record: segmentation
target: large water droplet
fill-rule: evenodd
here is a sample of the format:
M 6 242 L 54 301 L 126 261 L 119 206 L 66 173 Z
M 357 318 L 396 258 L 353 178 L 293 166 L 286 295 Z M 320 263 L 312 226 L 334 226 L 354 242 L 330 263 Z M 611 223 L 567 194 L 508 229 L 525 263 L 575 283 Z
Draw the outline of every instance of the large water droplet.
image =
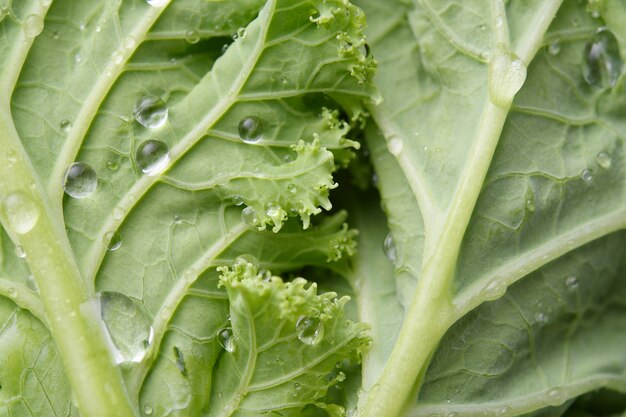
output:
M 396 263 L 397 259 L 397 251 L 393 236 L 391 233 L 388 233 L 384 240 L 383 245 L 383 251 L 387 258 L 394 264 Z
M 27 16 L 23 23 L 23 27 L 24 33 L 27 38 L 34 38 L 42 32 L 44 28 L 44 23 L 42 17 L 38 15 L 32 14 Z
M 598 31 L 587 43 L 584 50 L 585 65 L 583 67 L 583 76 L 586 82 L 593 86 L 601 88 L 613 87 L 616 83 L 622 71 L 623 63 L 617 40 L 611 31 L 604 28 Z
M 605 169 L 609 169 L 610 168 L 612 163 L 612 159 L 610 154 L 606 152 L 599 152 L 596 156 L 596 161 L 599 166 Z
M 506 107 L 510 105 L 515 95 L 521 88 L 525 81 L 527 73 L 527 69 L 523 61 L 518 57 L 504 53 L 495 53 L 489 62 L 488 70 L 489 94 L 492 103 L 500 107 Z
M 66 170 L 64 178 L 63 188 L 66 194 L 75 198 L 84 198 L 94 193 L 97 187 L 98 179 L 96 173 L 91 166 L 83 162 L 75 162 Z
M 107 232 L 104 237 L 104 238 L 105 243 L 107 243 L 107 249 L 110 251 L 114 251 L 118 249 L 122 246 L 122 240 L 121 235 L 117 232 Z
M 296 324 L 296 333 L 299 340 L 304 343 L 308 345 L 313 345 L 317 344 L 322 340 L 324 333 L 324 326 L 321 320 L 318 318 L 304 316 L 299 318 Z
M 231 353 L 235 351 L 236 347 L 233 333 L 232 328 L 224 328 L 219 330 L 217 334 L 217 338 L 220 345 L 227 351 Z
M 136 104 L 134 108 L 134 115 L 136 120 L 144 127 L 154 129 L 158 128 L 164 125 L 167 120 L 169 112 L 165 101 L 158 97 L 154 96 L 144 96 Z
M 153 412 L 153 408 L 149 405 L 145 405 L 143 408 L 143 413 L 146 415 L 151 415 Z
M 101 315 L 106 325 L 112 340 L 119 353 L 118 358 L 120 362 L 138 362 L 142 360 L 146 353 L 146 349 L 152 342 L 154 336 L 154 332 L 150 320 L 137 303 L 125 295 L 117 292 L 103 292 L 99 294 L 101 309 Z
M 259 221 L 259 217 L 258 214 L 254 208 L 250 206 L 248 206 L 242 210 L 242 215 L 241 213 L 242 220 L 244 223 L 250 226 L 254 226 L 258 225 Z
M 240 137 L 244 142 L 249 143 L 255 143 L 259 142 L 262 138 L 263 134 L 263 124 L 261 119 L 255 116 L 248 116 L 241 120 L 238 126 L 238 132 Z
M 26 194 L 20 191 L 17 191 L 7 196 L 4 202 L 4 208 L 9 227 L 17 234 L 25 234 L 32 230 L 38 222 L 40 216 L 40 212 L 34 201 Z
M 170 157 L 168 146 L 163 142 L 156 140 L 147 140 L 138 147 L 136 154 L 136 162 L 141 171 L 150 176 L 156 175 L 162 172 L 168 165 Z

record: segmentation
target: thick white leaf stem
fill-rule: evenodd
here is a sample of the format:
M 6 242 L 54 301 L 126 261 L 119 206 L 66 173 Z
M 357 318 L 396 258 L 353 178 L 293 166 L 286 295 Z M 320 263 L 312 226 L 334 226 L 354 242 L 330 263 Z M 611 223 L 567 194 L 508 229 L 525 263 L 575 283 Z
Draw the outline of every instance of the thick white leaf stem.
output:
M 3 204 L 2 223 L 12 239 L 23 247 L 29 267 L 37 283 L 47 323 L 60 354 L 78 407 L 83 417 L 133 417 L 137 415 L 128 398 L 119 369 L 114 364 L 100 316 L 95 296 L 84 284 L 76 263 L 61 220 L 53 211 L 42 186 L 29 162 L 9 113 L 3 109 L 0 113 L 0 192 Z

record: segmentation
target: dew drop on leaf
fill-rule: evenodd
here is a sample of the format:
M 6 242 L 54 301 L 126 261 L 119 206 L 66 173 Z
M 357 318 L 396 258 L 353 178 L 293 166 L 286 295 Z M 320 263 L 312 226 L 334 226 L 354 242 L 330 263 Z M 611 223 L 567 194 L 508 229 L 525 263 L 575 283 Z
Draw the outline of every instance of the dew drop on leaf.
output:
M 614 87 L 622 71 L 623 61 L 621 57 L 617 40 L 611 31 L 605 28 L 600 28 L 587 43 L 584 50 L 585 63 L 583 67 L 583 76 L 586 82 L 592 86 L 601 88 Z
M 35 14 L 33 14 L 26 17 L 24 21 L 23 26 L 24 33 L 27 38 L 34 38 L 42 32 L 44 27 L 44 23 L 42 17 Z
M 388 144 L 388 148 L 390 152 L 391 153 L 396 156 L 397 156 L 402 152 L 404 145 L 404 143 L 402 139 L 397 137 L 393 137 L 389 140 Z
M 217 338 L 219 343 L 226 351 L 231 353 L 235 351 L 236 347 L 233 333 L 232 328 L 228 327 L 229 328 L 223 328 L 219 330 L 217 334 Z
M 155 129 L 164 125 L 167 120 L 169 112 L 168 108 L 164 100 L 155 96 L 144 96 L 136 104 L 134 108 L 134 116 L 138 123 L 147 128 Z
M 238 126 L 238 132 L 241 140 L 247 143 L 255 143 L 259 142 L 262 138 L 263 134 L 263 124 L 260 118 L 253 116 L 248 116 L 241 120 Z
M 241 213 L 242 220 L 244 223 L 250 226 L 254 226 L 258 224 L 259 223 L 259 219 L 258 214 L 254 208 L 250 206 L 248 206 L 242 210 L 242 215 Z
M 609 169 L 611 167 L 612 161 L 611 155 L 609 153 L 602 151 L 604 152 L 599 152 L 596 156 L 596 161 L 599 166 L 605 169 Z
M 582 170 L 580 176 L 582 180 L 588 183 L 594 178 L 590 169 L 585 168 L 585 169 Z
M 140 362 L 144 357 L 146 353 L 146 348 L 153 342 L 154 334 L 154 329 L 152 328 L 151 321 L 137 303 L 127 296 L 117 292 L 103 292 L 99 294 L 100 306 L 100 313 L 102 318 L 105 323 L 110 336 L 116 350 L 117 362 Z
M 107 232 L 104 237 L 104 240 L 107 244 L 107 249 L 110 251 L 114 251 L 118 249 L 122 246 L 122 242 L 121 235 L 117 232 Z
M 38 222 L 40 216 L 40 212 L 34 201 L 26 194 L 20 191 L 17 191 L 7 196 L 4 202 L 4 208 L 9 227 L 17 234 L 25 234 L 32 230 Z
M 188 43 L 193 44 L 198 43 L 200 39 L 199 32 L 196 30 L 188 30 L 185 34 L 185 39 Z
M 308 345 L 313 345 L 318 344 L 322 340 L 324 333 L 324 326 L 322 322 L 319 318 L 310 317 L 306 316 L 301 316 L 298 320 L 296 324 L 296 333 L 299 340 L 304 343 Z
M 65 171 L 63 186 L 65 193 L 74 198 L 84 198 L 94 193 L 97 187 L 98 181 L 97 175 L 91 166 L 83 162 L 75 162 Z
M 26 257 L 26 253 L 23 247 L 19 245 L 18 244 L 15 248 L 15 253 L 18 258 L 24 258 Z
M 573 276 L 568 276 L 565 281 L 565 283 L 566 287 L 570 290 L 575 290 L 578 286 L 578 279 L 577 277 L 572 275 Z
M 277 219 L 281 217 L 281 208 L 277 203 L 273 202 L 266 205 L 266 215 L 272 219 Z
M 34 275 L 30 274 L 26 277 L 26 285 L 31 291 L 35 292 L 35 293 L 39 291 L 39 289 L 35 279 Z
M 560 52 L 561 48 L 561 46 L 559 42 L 558 41 L 554 41 L 550 43 L 548 47 L 548 53 L 551 55 L 556 55 Z
M 143 408 L 143 413 L 146 415 L 152 415 L 153 411 L 153 408 L 149 405 L 145 405 Z
M 290 194 L 294 195 L 297 194 L 297 186 L 294 184 L 292 183 L 288 185 L 287 190 Z
M 59 128 L 60 128 L 62 132 L 67 133 L 69 132 L 72 126 L 71 122 L 69 120 L 65 119 L 63 119 L 59 124 Z
M 397 260 L 397 251 L 396 247 L 395 242 L 391 233 L 388 233 L 383 242 L 383 251 L 386 257 L 394 264 Z
M 167 167 L 170 159 L 169 148 L 165 143 L 157 140 L 148 140 L 139 145 L 136 154 L 136 162 L 141 171 L 150 176 L 158 175 L 160 173 Z
M 233 198 L 232 196 L 232 201 L 235 206 L 240 206 L 244 203 L 243 199 L 239 196 L 234 196 Z

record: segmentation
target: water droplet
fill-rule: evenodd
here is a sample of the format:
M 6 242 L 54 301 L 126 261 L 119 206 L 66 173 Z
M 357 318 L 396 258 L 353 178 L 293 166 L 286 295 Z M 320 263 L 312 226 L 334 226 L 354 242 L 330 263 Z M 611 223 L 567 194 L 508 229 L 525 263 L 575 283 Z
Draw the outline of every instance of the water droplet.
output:
M 560 52 L 561 48 L 561 46 L 559 42 L 558 41 L 554 41 L 550 43 L 547 49 L 549 54 L 552 55 L 556 55 Z
M 287 189 L 289 193 L 293 195 L 297 194 L 298 190 L 296 185 L 292 183 L 288 185 Z
M 254 208 L 250 206 L 248 206 L 242 210 L 242 215 L 241 213 L 242 220 L 244 223 L 250 226 L 255 226 L 259 223 L 259 219 L 258 214 Z
M 169 3 L 169 0 L 146 0 L 147 3 L 152 6 L 158 8 L 163 7 Z
M 255 143 L 259 142 L 262 138 L 263 134 L 263 124 L 260 118 L 253 116 L 248 116 L 241 120 L 238 126 L 238 132 L 241 140 L 247 143 Z
M 234 196 L 232 199 L 233 204 L 236 206 L 241 206 L 244 202 L 243 198 L 242 198 L 239 196 Z
M 593 179 L 592 171 L 589 169 L 586 168 L 581 171 L 580 178 L 584 181 L 588 183 Z
M 17 296 L 17 290 L 14 288 L 12 287 L 7 289 L 9 297 L 14 298 Z
M 622 58 L 620 54 L 618 42 L 613 33 L 605 28 L 601 28 L 587 43 L 584 50 L 585 64 L 583 67 L 583 76 L 586 82 L 592 86 L 601 88 L 614 87 L 622 71 L 623 65 Z
M 72 127 L 72 123 L 68 120 L 67 119 L 63 119 L 59 124 L 59 128 L 65 133 L 68 133 Z
M 610 168 L 612 163 L 612 159 L 610 154 L 606 152 L 599 152 L 596 156 L 596 161 L 599 166 L 605 169 L 609 169 Z
M 403 149 L 404 143 L 402 139 L 394 136 L 395 137 L 390 138 L 388 142 L 388 148 L 390 152 L 391 153 L 396 156 L 397 156 L 401 153 Z
M 217 334 L 217 338 L 219 343 L 226 351 L 231 353 L 235 351 L 236 346 L 234 341 L 234 337 L 232 328 L 228 327 L 229 328 L 224 328 L 219 330 Z
M 547 316 L 543 313 L 540 312 L 535 315 L 535 319 L 537 322 L 542 324 L 547 322 L 548 320 Z
M 77 63 L 80 63 L 82 60 L 82 55 L 80 53 L 76 53 L 74 57 L 74 61 Z
M 117 171 L 119 168 L 119 161 L 117 160 L 108 160 L 106 164 L 108 169 L 112 171 Z
M 324 326 L 321 320 L 318 318 L 304 316 L 299 318 L 296 324 L 296 333 L 299 340 L 304 343 L 308 345 L 313 345 L 317 344 L 322 340 L 324 333 Z
M 34 292 L 38 292 L 39 291 L 38 286 L 35 279 L 34 275 L 30 274 L 26 277 L 26 284 L 29 289 Z
M 42 17 L 38 15 L 32 14 L 27 16 L 23 23 L 23 27 L 24 33 L 27 38 L 34 38 L 40 34 L 44 28 L 44 23 Z
M 119 51 L 116 51 L 112 53 L 111 58 L 112 62 L 116 65 L 120 65 L 124 60 L 124 55 L 123 53 Z
M 138 123 L 147 128 L 155 129 L 164 125 L 167 120 L 169 111 L 165 101 L 158 97 L 154 96 L 144 96 L 136 104 L 134 108 L 134 116 Z
M 566 287 L 570 290 L 575 290 L 578 286 L 578 279 L 577 277 L 572 275 L 573 276 L 568 276 L 565 281 L 565 283 Z
M 269 217 L 273 219 L 277 219 L 281 217 L 282 217 L 282 210 L 280 206 L 276 203 L 275 202 L 267 204 L 266 209 L 266 215 Z
M 122 240 L 121 235 L 117 232 L 107 232 L 104 236 L 104 242 L 107 243 L 107 249 L 110 251 L 114 251 L 118 249 L 122 246 Z
M 151 325 L 151 321 L 141 308 L 139 304 L 127 296 L 123 294 L 115 292 L 102 292 L 99 295 L 101 317 L 105 323 L 112 341 L 116 350 L 116 359 L 118 363 L 127 362 L 140 362 L 144 357 L 146 353 L 146 348 L 153 342 L 154 336 L 154 330 Z
M 188 43 L 193 44 L 198 43 L 200 39 L 199 32 L 196 30 L 188 30 L 185 34 L 185 39 Z
M 15 248 L 15 253 L 18 258 L 22 258 L 22 259 L 26 257 L 26 253 L 23 247 L 19 245 L 18 244 Z
M 17 234 L 25 234 L 32 230 L 38 222 L 40 216 L 40 212 L 37 206 L 30 196 L 20 191 L 17 191 L 7 196 L 4 202 L 5 215 L 6 215 L 9 227 Z
M 490 59 L 488 68 L 489 96 L 492 103 L 500 107 L 506 107 L 510 105 L 515 95 L 521 88 L 525 81 L 527 73 L 527 69 L 523 61 L 516 56 L 504 53 L 497 53 Z
M 141 171 L 150 176 L 159 175 L 167 166 L 170 160 L 169 147 L 164 143 L 157 140 L 147 140 L 138 147 L 136 154 L 136 162 Z
M 66 194 L 75 198 L 84 198 L 94 193 L 97 187 L 98 179 L 94 170 L 88 164 L 81 162 L 75 162 L 66 170 L 64 178 L 63 188 Z
M 534 212 L 535 210 L 535 200 L 533 196 L 527 198 L 525 203 L 526 209 L 530 212 Z
M 246 35 L 246 29 L 244 27 L 240 27 L 237 31 L 237 36 L 240 38 L 244 38 Z
M 146 405 L 143 407 L 143 411 L 145 415 L 151 415 L 153 413 L 153 409 L 150 405 Z
M 393 240 L 393 236 L 390 231 L 385 238 L 383 244 L 383 251 L 385 255 L 391 263 L 395 264 L 397 260 L 397 251 L 394 239 Z

